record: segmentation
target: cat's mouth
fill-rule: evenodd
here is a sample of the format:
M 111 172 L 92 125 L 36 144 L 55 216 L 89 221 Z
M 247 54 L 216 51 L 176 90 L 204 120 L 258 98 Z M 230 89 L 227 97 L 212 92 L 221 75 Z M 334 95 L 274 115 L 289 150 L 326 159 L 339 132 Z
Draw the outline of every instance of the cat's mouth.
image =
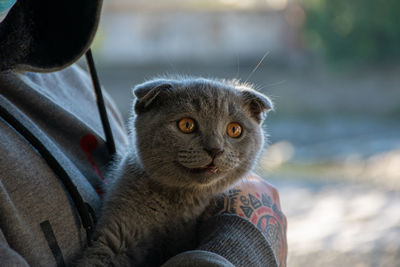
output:
M 212 163 L 209 164 L 205 166 L 204 167 L 191 169 L 193 171 L 198 173 L 205 172 L 212 173 L 214 174 L 218 172 L 218 167 L 214 165 L 213 161 Z
M 192 173 L 200 173 L 198 174 L 205 173 L 214 174 L 218 173 L 219 169 L 212 161 L 211 163 L 202 167 L 196 168 L 189 168 L 182 165 L 181 166 L 185 168 L 187 170 Z

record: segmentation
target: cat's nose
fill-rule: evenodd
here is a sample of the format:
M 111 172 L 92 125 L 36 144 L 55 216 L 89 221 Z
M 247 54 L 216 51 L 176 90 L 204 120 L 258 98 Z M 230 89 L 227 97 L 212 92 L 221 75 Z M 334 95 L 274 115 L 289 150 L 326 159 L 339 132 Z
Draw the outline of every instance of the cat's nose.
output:
M 213 158 L 214 158 L 218 155 L 223 153 L 224 151 L 223 149 L 219 148 L 212 148 L 208 149 L 204 148 L 205 151 Z

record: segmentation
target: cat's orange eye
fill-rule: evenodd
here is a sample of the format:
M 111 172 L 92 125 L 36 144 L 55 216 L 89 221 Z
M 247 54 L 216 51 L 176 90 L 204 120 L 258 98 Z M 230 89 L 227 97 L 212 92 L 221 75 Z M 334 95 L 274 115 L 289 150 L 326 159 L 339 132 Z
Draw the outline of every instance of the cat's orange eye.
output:
M 235 138 L 237 138 L 241 136 L 242 132 L 242 127 L 239 123 L 233 122 L 231 123 L 229 123 L 227 127 L 227 133 L 230 137 Z
M 178 128 L 184 133 L 191 133 L 195 131 L 196 127 L 195 121 L 193 119 L 189 118 L 182 118 L 182 119 L 178 121 Z

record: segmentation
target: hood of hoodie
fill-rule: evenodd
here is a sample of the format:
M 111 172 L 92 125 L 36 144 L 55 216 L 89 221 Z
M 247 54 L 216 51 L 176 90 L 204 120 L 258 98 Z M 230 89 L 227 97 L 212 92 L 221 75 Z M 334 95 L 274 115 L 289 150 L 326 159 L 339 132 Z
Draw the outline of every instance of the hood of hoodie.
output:
M 18 60 L 13 69 L 38 72 L 50 72 L 62 69 L 70 65 L 80 58 L 89 48 L 94 38 L 99 21 L 102 3 L 102 0 L 42 0 L 32 4 L 32 0 L 18 0 L 15 7 L 10 11 L 9 16 L 14 12 L 22 12 L 29 14 L 32 23 L 28 28 L 32 37 L 29 43 L 24 56 Z

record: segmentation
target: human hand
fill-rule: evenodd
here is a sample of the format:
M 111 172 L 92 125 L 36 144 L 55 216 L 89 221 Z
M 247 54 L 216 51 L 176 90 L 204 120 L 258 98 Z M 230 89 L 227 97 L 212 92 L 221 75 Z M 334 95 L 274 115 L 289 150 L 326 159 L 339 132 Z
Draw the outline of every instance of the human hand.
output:
M 286 237 L 287 221 L 286 216 L 282 213 L 280 203 L 278 191 L 274 187 L 257 175 L 251 172 L 247 177 L 237 184 L 227 192 L 213 199 L 203 215 L 202 219 L 206 220 L 209 217 L 225 213 L 238 215 L 252 222 L 265 236 L 272 248 L 276 256 L 279 266 L 286 266 L 287 248 L 287 241 Z

